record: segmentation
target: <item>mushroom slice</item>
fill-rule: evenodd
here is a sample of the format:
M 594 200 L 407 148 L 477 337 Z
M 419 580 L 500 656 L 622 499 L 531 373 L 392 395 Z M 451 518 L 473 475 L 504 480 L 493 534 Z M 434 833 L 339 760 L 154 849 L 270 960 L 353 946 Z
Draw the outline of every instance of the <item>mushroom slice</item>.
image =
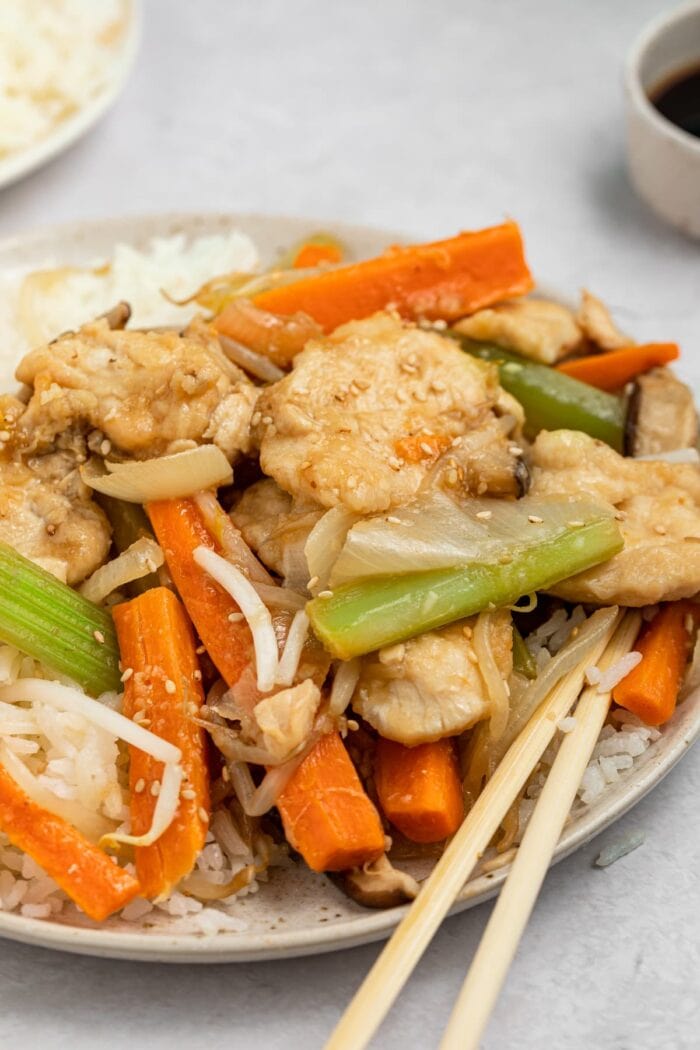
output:
M 650 456 L 678 449 L 695 447 L 698 437 L 698 419 L 692 393 L 668 368 L 660 367 L 639 376 L 635 382 L 628 406 L 625 440 L 625 453 L 636 457 Z
M 368 862 L 362 866 L 331 875 L 333 880 L 349 897 L 365 907 L 379 909 L 394 907 L 412 901 L 419 893 L 419 885 L 410 875 L 393 867 L 387 856 L 384 854 L 376 860 Z

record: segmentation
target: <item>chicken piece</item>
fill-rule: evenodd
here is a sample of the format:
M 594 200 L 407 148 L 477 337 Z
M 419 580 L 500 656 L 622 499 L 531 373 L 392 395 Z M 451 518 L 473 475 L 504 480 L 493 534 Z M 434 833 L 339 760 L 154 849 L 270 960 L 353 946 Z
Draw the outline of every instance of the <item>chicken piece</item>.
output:
M 461 334 L 475 340 L 492 343 L 538 362 L 552 364 L 578 348 L 582 340 L 582 333 L 571 311 L 559 303 L 531 298 L 501 303 L 491 308 L 482 310 L 456 324 L 454 329 Z
M 21 362 L 16 373 L 18 380 L 33 387 L 33 393 L 16 432 L 21 449 L 34 451 L 49 448 L 57 436 L 76 424 L 101 431 L 117 451 L 146 459 L 213 441 L 231 459 L 250 448 L 249 425 L 258 390 L 224 355 L 216 339 L 201 323 L 192 325 L 184 337 L 172 332 L 149 332 L 112 330 L 103 318 L 30 353 Z
M 479 672 L 469 630 L 476 621 L 472 620 L 427 632 L 405 642 L 381 650 L 364 658 L 358 683 L 352 702 L 352 707 L 384 737 L 411 746 L 458 734 L 490 715 L 491 704 L 484 681 Z M 493 614 L 491 643 L 494 659 L 503 678 L 507 679 L 512 670 L 512 634 L 510 612 L 504 610 Z
M 312 529 L 324 512 L 322 508 L 307 501 L 297 502 L 279 487 L 274 480 L 267 478 L 250 486 L 242 495 L 231 511 L 231 518 L 248 545 L 254 551 L 265 566 L 284 578 L 292 576 L 294 572 L 293 560 L 299 553 Z
M 313 341 L 295 358 L 292 373 L 262 392 L 254 418 L 263 471 L 293 496 L 329 507 L 341 505 L 356 513 L 376 513 L 407 502 L 415 495 L 438 457 L 449 449 L 454 439 L 488 425 L 494 418 L 494 408 L 501 393 L 495 368 L 462 353 L 451 339 L 404 323 L 391 314 L 378 314 L 366 320 L 343 325 L 326 339 Z M 493 439 L 516 466 L 505 434 L 494 434 Z M 478 478 L 480 492 L 492 491 L 489 473 Z M 498 492 L 501 487 L 499 462 Z
M 64 452 L 32 460 L 29 465 L 16 461 L 0 460 L 0 540 L 71 585 L 79 584 L 106 560 L 111 543 L 110 527 L 101 509 L 91 500 L 74 464 Z
M 603 302 L 584 288 L 582 292 L 581 304 L 576 316 L 576 320 L 586 338 L 601 350 L 608 351 L 635 344 L 634 340 L 620 331 L 615 324 L 607 308 Z
M 606 445 L 579 432 L 561 430 L 541 433 L 536 439 L 532 452 L 532 495 L 539 496 L 591 497 L 616 509 L 625 543 L 624 549 L 605 563 L 563 581 L 552 588 L 552 593 L 570 601 L 639 606 L 690 597 L 700 592 L 700 468 L 692 464 L 671 464 L 660 461 L 641 461 L 622 457 Z
M 310 736 L 321 697 L 320 688 L 308 679 L 299 684 L 258 701 L 253 710 L 253 714 L 261 735 L 261 745 L 280 763 L 286 760 L 297 748 L 301 747 Z
M 626 431 L 626 451 L 634 456 L 652 455 L 677 449 L 695 447 L 698 436 L 698 419 L 693 396 L 691 390 L 675 376 L 669 368 L 654 369 L 637 377 L 628 404 Z

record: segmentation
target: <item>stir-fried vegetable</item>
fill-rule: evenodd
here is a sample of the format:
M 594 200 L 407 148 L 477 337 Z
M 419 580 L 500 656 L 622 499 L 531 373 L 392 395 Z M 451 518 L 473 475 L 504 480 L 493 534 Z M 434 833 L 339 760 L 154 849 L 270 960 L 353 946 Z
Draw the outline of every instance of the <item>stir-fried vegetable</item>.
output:
M 93 696 L 119 688 L 118 647 L 112 619 L 107 611 L 97 606 L 7 545 L 0 541 L 0 640 L 12 645 L 41 662 L 49 671 L 69 677 Z
M 513 626 L 513 671 L 529 679 L 534 679 L 537 675 L 537 670 L 535 661 L 531 653 L 527 647 L 520 632 L 517 627 Z
M 316 871 L 340 871 L 377 859 L 384 851 L 384 833 L 378 812 L 366 794 L 338 733 L 324 735 L 291 777 L 277 803 L 283 822 L 286 836 L 291 845 L 301 853 L 309 867 Z
M 307 607 L 313 629 L 329 651 L 344 660 L 398 642 L 486 609 L 509 605 L 525 594 L 550 587 L 555 583 L 608 559 L 622 549 L 623 540 L 616 522 L 609 512 L 591 503 L 580 501 L 565 502 L 546 520 L 528 513 L 528 498 L 507 505 L 509 513 L 521 514 L 521 537 L 513 540 L 508 551 L 502 549 L 493 560 L 486 557 L 453 567 L 399 576 L 379 576 L 344 584 L 328 596 L 314 598 Z M 492 500 L 494 519 L 503 504 Z
M 690 641 L 694 633 L 696 621 L 700 613 L 700 607 L 688 601 L 680 601 L 664 605 L 651 622 L 643 630 L 635 646 L 635 650 L 642 653 L 642 661 L 613 689 L 613 698 L 616 703 L 635 714 L 647 724 L 659 725 L 669 720 L 674 712 L 688 656 Z
M 379 738 L 375 755 L 375 780 L 379 801 L 384 814 L 406 838 L 416 842 L 429 843 L 442 841 L 456 831 L 465 816 L 461 778 L 453 741 L 444 739 L 410 748 L 396 742 Z
M 82 479 L 97 492 L 122 500 L 142 504 L 148 501 L 181 498 L 212 487 L 230 483 L 232 479 L 232 470 L 223 452 L 216 445 L 208 444 L 173 454 L 141 461 L 115 462 L 105 462 L 107 473 L 102 474 L 84 466 L 81 471 Z
M 459 338 L 463 349 L 476 357 L 498 364 L 501 385 L 520 402 L 525 412 L 527 431 L 531 436 L 544 429 L 553 430 L 565 428 L 584 432 L 607 443 L 618 452 L 622 452 L 625 415 L 623 400 L 546 365 L 536 364 L 491 344 L 480 343 L 464 338 Z
M 514 222 L 463 234 L 448 240 L 415 246 L 392 248 L 379 257 L 325 272 L 265 291 L 253 297 L 257 306 L 278 314 L 307 313 L 328 332 L 348 321 L 364 318 L 391 305 L 407 318 L 455 319 L 507 297 L 526 293 L 534 285 L 524 257 L 520 230 Z
M 30 799 L 2 765 L 0 765 L 0 828 L 14 845 L 29 855 L 68 895 L 92 920 L 101 921 L 124 906 L 140 892 L 139 883 L 133 875 L 113 862 L 112 858 L 94 845 L 63 818 L 44 809 Z
M 342 262 L 345 252 L 341 241 L 329 234 L 319 233 L 310 236 L 295 246 L 278 261 L 278 268 L 285 268 L 289 266 L 296 269 L 308 269 L 316 267 L 322 264 L 338 264 Z
M 557 370 L 562 373 L 602 390 L 613 391 L 622 389 L 626 383 L 643 373 L 655 367 L 667 364 L 679 357 L 680 351 L 676 343 L 651 343 L 631 346 L 570 360 L 557 365 Z
M 192 869 L 206 839 L 209 817 L 209 777 L 206 764 L 204 731 L 194 722 L 204 699 L 192 628 L 178 599 L 167 588 L 154 588 L 130 602 L 115 607 L 114 616 L 126 678 L 124 689 L 124 713 L 136 721 L 147 722 L 151 730 L 180 749 L 184 786 L 176 803 L 176 812 L 169 825 L 153 844 L 135 847 L 136 868 L 143 896 L 154 897 L 169 893 Z M 137 748 L 130 747 L 129 785 L 132 834 L 137 837 L 147 833 L 153 822 L 155 808 L 164 788 L 164 765 Z

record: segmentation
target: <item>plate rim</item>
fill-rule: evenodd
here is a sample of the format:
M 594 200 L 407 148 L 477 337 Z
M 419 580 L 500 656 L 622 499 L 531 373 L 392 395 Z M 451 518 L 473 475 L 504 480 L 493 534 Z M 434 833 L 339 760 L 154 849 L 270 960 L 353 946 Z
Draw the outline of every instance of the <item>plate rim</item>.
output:
M 116 58 L 113 76 L 111 80 L 100 94 L 52 129 L 44 138 L 24 149 L 12 152 L 0 160 L 0 190 L 13 184 L 40 168 L 71 147 L 95 125 L 116 102 L 126 85 L 127 80 L 133 68 L 142 36 L 143 16 L 141 0 L 122 0 L 127 6 L 127 19 L 126 34 Z
M 336 923 L 266 933 L 222 932 L 213 935 L 115 930 L 72 925 L 55 921 L 30 918 L 14 913 L 0 912 L 0 936 L 17 942 L 90 956 L 156 962 L 205 964 L 270 960 L 330 952 L 369 943 L 388 937 L 409 907 L 402 907 L 350 916 Z M 174 229 L 195 236 L 219 226 L 233 230 L 261 224 L 271 229 L 279 222 L 296 229 L 299 236 L 325 225 L 348 239 L 363 237 L 402 240 L 402 235 L 373 225 L 266 213 L 203 212 L 199 211 L 115 217 L 50 225 L 23 233 L 14 233 L 0 240 L 0 275 L 6 254 L 42 246 L 43 241 L 56 243 L 63 238 L 89 241 L 91 237 L 111 236 L 116 242 L 125 227 L 158 228 L 160 233 L 145 232 L 144 237 L 165 235 Z M 632 784 L 625 775 L 598 800 L 580 813 L 562 835 L 552 860 L 552 866 L 605 830 L 635 805 L 667 775 L 700 735 L 700 688 L 685 699 L 664 732 L 671 734 L 665 744 L 658 740 L 651 755 L 635 770 Z M 507 865 L 497 871 L 481 875 L 467 884 L 448 914 L 452 915 L 488 900 L 499 890 L 511 867 Z M 564 298 L 554 282 L 542 282 L 543 287 Z

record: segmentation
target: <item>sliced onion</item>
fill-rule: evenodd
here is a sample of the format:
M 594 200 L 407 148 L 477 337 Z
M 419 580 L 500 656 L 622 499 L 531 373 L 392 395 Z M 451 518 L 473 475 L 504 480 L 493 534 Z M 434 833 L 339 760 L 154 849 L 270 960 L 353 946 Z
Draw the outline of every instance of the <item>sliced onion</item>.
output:
M 253 586 L 260 597 L 267 606 L 287 611 L 296 612 L 304 608 L 308 599 L 296 591 L 272 584 L 270 585 L 254 583 Z
M 40 807 L 64 819 L 84 834 L 91 841 L 96 842 L 113 826 L 110 821 L 76 801 L 61 799 L 41 783 L 21 760 L 4 743 L 0 742 L 0 760 L 7 771 L 26 795 Z
M 213 882 L 201 871 L 194 871 L 180 883 L 179 890 L 202 901 L 214 901 L 223 900 L 234 895 L 239 892 L 251 883 L 257 874 L 256 865 L 250 864 L 241 868 L 228 882 L 223 884 Z
M 219 341 L 226 356 L 234 363 L 255 377 L 268 382 L 275 382 L 283 378 L 286 373 L 267 357 L 226 336 L 219 335 Z
M 494 657 L 491 643 L 493 623 L 493 613 L 482 612 L 477 618 L 473 631 L 473 648 L 478 661 L 478 669 L 484 680 L 490 702 L 490 712 L 489 729 L 491 739 L 495 742 L 501 737 L 507 726 L 510 708 L 509 696 L 506 685 L 500 673 Z
M 148 846 L 157 841 L 170 825 L 175 817 L 180 802 L 180 789 L 184 774 L 182 766 L 178 763 L 166 763 L 162 774 L 160 789 L 155 805 L 150 828 L 146 833 L 136 836 L 119 832 L 109 832 L 101 838 L 100 845 L 105 846 L 117 844 L 127 844 L 133 846 Z
M 700 463 L 700 454 L 696 448 L 689 447 L 665 451 L 651 454 L 640 455 L 633 458 L 637 461 L 652 461 L 665 462 L 673 464 L 678 464 L 685 463 L 696 464 Z
M 208 444 L 173 454 L 147 460 L 118 463 L 105 462 L 108 473 L 101 475 L 89 467 L 81 467 L 81 475 L 84 482 L 101 493 L 130 502 L 143 503 L 150 501 L 187 497 L 203 490 L 231 483 L 233 478 L 232 469 L 223 452 L 215 445 Z
M 444 568 L 465 564 L 497 561 L 504 553 L 512 557 L 529 546 L 553 539 L 571 530 L 571 520 L 585 521 L 613 515 L 611 508 L 588 499 L 569 500 L 552 498 L 525 497 L 515 501 L 488 499 L 468 499 L 458 504 L 445 494 L 437 492 L 387 514 L 359 521 L 350 528 L 330 574 L 330 586 L 334 587 L 358 578 L 376 575 L 401 574 Z M 327 551 L 325 565 L 333 556 Z
M 195 500 L 208 530 L 219 544 L 227 558 L 254 582 L 273 584 L 273 579 L 245 542 L 242 535 L 224 511 L 213 492 L 209 491 L 201 491 L 195 496 Z
M 328 708 L 328 714 L 333 717 L 337 717 L 343 714 L 351 700 L 358 682 L 360 673 L 360 661 L 357 657 L 351 660 L 340 662 L 336 669 L 330 694 Z
M 133 581 L 143 578 L 161 567 L 164 562 L 164 555 L 159 545 L 150 537 L 144 536 L 137 540 L 121 554 L 96 570 L 80 587 L 80 593 L 91 601 L 98 604 L 114 591 Z
M 297 673 L 302 653 L 308 634 L 310 622 L 306 612 L 302 609 L 295 613 L 289 629 L 283 651 L 280 658 L 276 679 L 276 685 L 291 686 Z
M 360 516 L 340 507 L 334 507 L 326 512 L 313 527 L 306 541 L 304 550 L 310 578 L 317 579 L 317 583 L 311 590 L 315 592 L 327 588 L 333 567 L 345 543 L 349 531 L 358 520 Z
M 116 711 L 74 688 L 54 682 L 33 678 L 23 678 L 10 685 L 0 686 L 0 700 L 12 703 L 25 701 L 46 703 L 59 709 L 77 713 L 93 724 L 97 725 L 159 761 L 172 764 L 179 763 L 182 757 L 180 749 Z
M 248 623 L 252 634 L 256 658 L 257 680 L 258 689 L 262 692 L 269 692 L 274 685 L 279 663 L 277 641 L 270 614 L 251 583 L 241 571 L 224 558 L 203 546 L 198 546 L 193 553 L 194 561 L 209 574 L 236 602 Z
M 270 769 L 256 789 L 246 763 L 233 763 L 228 767 L 234 789 L 245 814 L 252 817 L 260 817 L 272 808 L 301 763 L 316 743 L 316 736 L 308 741 L 303 751 L 283 764 Z

